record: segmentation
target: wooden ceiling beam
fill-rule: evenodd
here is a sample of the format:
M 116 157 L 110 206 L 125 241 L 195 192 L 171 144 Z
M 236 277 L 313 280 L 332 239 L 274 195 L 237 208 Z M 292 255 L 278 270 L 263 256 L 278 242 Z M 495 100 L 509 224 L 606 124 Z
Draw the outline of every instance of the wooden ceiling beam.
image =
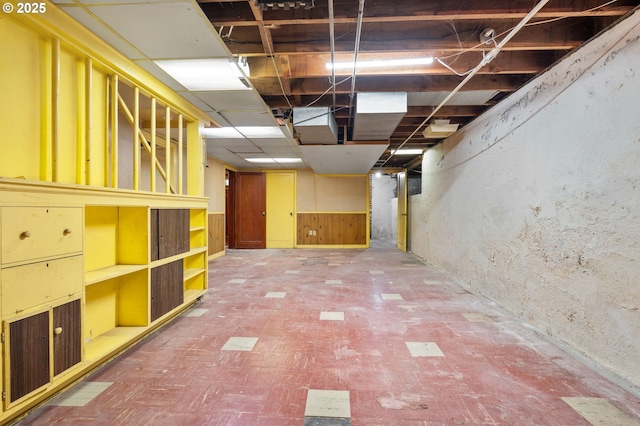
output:
M 273 55 L 274 47 L 270 29 L 266 27 L 263 21 L 263 15 L 262 11 L 258 5 L 252 0 L 248 0 L 248 3 L 252 12 L 255 22 L 258 26 L 259 31 L 261 40 L 264 50 L 265 54 L 269 57 Z
M 474 117 L 486 110 L 487 106 L 444 106 L 437 111 L 436 116 L 441 117 Z M 431 114 L 433 110 L 432 106 L 407 106 L 407 112 L 400 125 L 404 123 L 415 124 L 415 122 L 410 119 L 417 118 L 423 118 Z M 348 118 L 349 110 L 341 110 L 334 113 L 336 119 Z
M 525 8 L 510 10 L 503 8 L 491 9 L 482 2 L 478 2 L 477 8 L 468 7 L 464 10 L 433 10 L 419 14 L 408 14 L 404 7 L 397 5 L 391 9 L 395 12 L 402 12 L 402 15 L 374 16 L 365 8 L 365 14 L 362 24 L 381 23 L 423 22 L 474 21 L 501 20 L 520 20 L 526 16 L 530 10 Z M 563 8 L 546 7 L 536 14 L 535 20 L 560 19 L 584 17 L 599 17 L 622 16 L 633 9 L 634 5 L 622 5 L 614 4 L 598 9 L 590 10 L 595 4 L 579 11 Z M 217 9 L 215 14 L 209 14 L 211 23 L 215 26 L 254 26 L 259 24 L 250 15 L 235 8 Z M 264 25 L 280 27 L 291 25 L 329 25 L 329 16 L 314 17 L 311 13 L 306 16 L 297 17 L 291 13 L 284 14 L 280 11 L 272 11 L 269 16 L 281 15 L 281 19 L 269 18 L 263 20 Z M 357 24 L 357 14 L 350 16 L 341 16 L 337 14 L 334 20 L 336 25 Z
M 462 78 L 455 76 L 399 76 L 382 80 L 376 77 L 365 76 L 358 77 L 356 91 L 371 92 L 401 91 L 414 92 L 434 92 L 451 91 L 459 84 Z M 465 90 L 492 90 L 502 92 L 511 92 L 526 82 L 531 77 L 520 75 L 499 75 L 484 74 L 475 76 L 465 86 Z M 330 88 L 327 78 L 317 78 L 300 81 L 291 81 L 291 95 L 302 95 L 302 105 L 308 104 Z M 252 79 L 252 83 L 263 97 L 268 105 L 276 107 L 287 107 L 286 103 L 280 104 L 277 99 L 282 97 L 282 92 L 276 78 Z M 337 105 L 349 105 L 348 96 L 350 92 L 350 85 L 346 83 L 338 86 L 336 92 L 339 96 L 337 100 Z M 320 106 L 327 106 L 332 99 L 327 91 L 327 95 L 314 105 Z
M 543 70 L 556 59 L 554 55 L 545 51 L 522 52 L 518 51 L 506 51 L 501 53 L 491 62 L 478 72 L 481 74 L 485 73 L 496 74 L 535 74 Z M 332 74 L 325 66 L 330 60 L 330 56 L 321 54 L 303 56 L 289 56 L 290 78 L 306 78 L 327 77 Z M 363 69 L 358 71 L 358 79 L 362 76 L 373 75 L 380 77 L 402 75 L 454 75 L 452 71 L 438 62 L 434 62 L 434 64 L 409 67 L 404 67 L 400 69 L 380 68 Z M 277 76 L 271 58 L 260 58 L 252 57 L 249 61 L 251 80 Z M 454 68 L 458 73 L 463 73 L 474 68 L 482 59 L 482 52 L 468 52 L 467 54 L 459 56 L 455 61 L 451 61 Z M 382 60 L 389 56 L 395 59 L 422 57 L 429 56 L 423 52 L 401 53 L 393 52 L 370 54 L 366 52 L 361 52 L 358 57 L 359 61 L 376 60 Z M 350 69 L 336 71 L 338 82 L 351 74 Z M 336 54 L 336 62 L 351 60 L 352 55 Z M 285 75 L 286 70 L 278 69 L 277 73 L 281 76 Z
M 448 92 L 454 89 L 460 81 L 460 77 L 444 76 L 435 78 L 428 76 L 414 76 L 412 77 L 397 77 L 392 81 L 380 82 L 373 78 L 359 78 L 357 84 L 357 90 L 364 92 L 386 92 L 395 91 L 418 92 Z M 291 93 L 287 93 L 290 102 L 296 106 L 307 106 L 313 102 L 313 106 L 333 106 L 332 97 L 329 92 L 319 99 L 317 98 L 329 88 L 326 80 L 319 81 L 306 81 L 298 86 L 292 86 Z M 499 92 L 511 92 L 526 82 L 528 78 L 518 75 L 477 75 L 465 85 L 465 90 L 491 90 Z M 253 83 L 261 94 L 266 103 L 272 108 L 289 108 L 288 104 L 283 97 L 281 89 L 276 79 L 269 79 L 268 83 L 254 81 Z M 340 89 L 336 93 L 336 107 L 349 106 L 349 96 L 350 88 Z M 414 107 L 409 107 L 410 114 Z M 416 108 L 416 115 L 420 114 Z

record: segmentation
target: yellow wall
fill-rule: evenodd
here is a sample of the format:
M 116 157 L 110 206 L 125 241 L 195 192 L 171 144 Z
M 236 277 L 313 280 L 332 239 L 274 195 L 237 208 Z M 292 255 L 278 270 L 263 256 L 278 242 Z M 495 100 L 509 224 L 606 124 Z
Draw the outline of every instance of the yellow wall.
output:
M 155 170 L 169 169 L 172 186 L 177 187 L 176 159 L 172 153 L 172 164 L 168 168 L 162 156 L 166 142 L 163 135 L 164 125 L 160 118 L 168 106 L 172 115 L 181 117 L 183 125 L 183 191 L 175 190 L 176 194 L 202 195 L 204 182 L 201 131 L 203 123 L 212 121 L 207 116 L 115 50 L 52 4 L 47 4 L 46 14 L 0 14 L 0 127 L 2 131 L 0 138 L 0 177 L 19 178 L 30 180 L 139 190 L 165 193 L 164 177 L 155 175 L 155 189 L 149 186 L 151 164 L 158 164 Z M 120 149 L 125 141 L 117 140 L 121 135 L 114 128 L 121 120 L 111 119 L 117 114 L 122 118 L 122 107 L 113 94 L 126 87 L 124 91 L 130 117 L 133 113 L 133 87 L 140 92 L 141 109 L 138 113 L 141 131 L 149 135 L 151 122 L 159 125 L 157 163 L 151 160 L 149 150 L 141 150 L 141 160 L 147 158 L 147 168 L 137 170 L 130 158 L 120 164 L 115 151 Z M 158 103 L 156 115 L 148 110 L 148 100 Z M 130 131 L 127 143 L 135 146 L 136 131 Z M 136 179 L 127 178 L 121 188 L 116 180 L 122 175 Z M 171 121 L 170 131 L 177 133 L 176 123 Z M 132 182 L 138 182 L 138 175 L 143 183 L 135 188 Z M 134 168 L 123 173 L 121 167 Z
M 38 34 L 0 15 L 0 40 L 11 40 L 0 44 L 1 77 L 0 81 L 0 121 L 6 124 L 1 126 L 0 144 L 2 151 L 0 158 L 0 177 L 24 177 L 28 179 L 40 179 L 39 162 L 42 124 L 40 119 L 43 106 L 43 87 L 46 83 L 44 67 L 40 60 L 42 47 L 45 43 L 40 38 Z

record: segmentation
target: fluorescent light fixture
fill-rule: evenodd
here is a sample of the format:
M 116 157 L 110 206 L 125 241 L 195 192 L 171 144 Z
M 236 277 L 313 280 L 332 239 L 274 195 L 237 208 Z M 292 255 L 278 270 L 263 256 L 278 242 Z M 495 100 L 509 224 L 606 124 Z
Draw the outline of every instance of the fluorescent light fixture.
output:
M 298 158 L 274 158 L 275 162 L 280 163 L 298 163 L 302 162 L 302 159 Z
M 272 158 L 245 158 L 246 161 L 254 163 L 275 163 L 275 160 Z
M 221 127 L 219 128 L 204 128 L 202 132 L 203 135 L 209 138 L 218 138 L 233 139 L 238 138 L 240 139 L 245 137 L 232 127 Z
M 394 152 L 394 155 L 418 155 L 423 153 L 423 149 L 399 149 Z
M 431 65 L 434 61 L 434 57 L 423 57 L 421 58 L 391 59 L 376 60 L 356 61 L 357 69 L 373 68 L 404 67 L 423 65 Z M 332 68 L 336 70 L 352 69 L 354 65 L 353 61 L 349 62 L 338 62 L 333 65 L 330 62 L 326 64 L 326 69 L 331 70 Z
M 191 91 L 242 90 L 251 90 L 251 87 L 235 62 L 231 62 L 226 58 L 221 58 L 217 59 L 197 59 L 175 60 L 162 60 L 154 61 L 157 65 L 187 89 Z
M 263 157 L 259 158 L 246 158 L 245 160 L 249 162 L 256 163 L 298 163 L 302 162 L 302 159 L 298 158 L 268 158 Z
M 239 126 L 235 128 L 247 138 L 280 138 L 284 137 L 283 133 L 279 126 Z
M 240 139 L 244 138 L 257 139 L 262 139 L 283 138 L 284 136 L 279 126 L 239 126 L 237 127 L 205 128 L 202 133 L 207 137 L 212 138 L 236 138 Z

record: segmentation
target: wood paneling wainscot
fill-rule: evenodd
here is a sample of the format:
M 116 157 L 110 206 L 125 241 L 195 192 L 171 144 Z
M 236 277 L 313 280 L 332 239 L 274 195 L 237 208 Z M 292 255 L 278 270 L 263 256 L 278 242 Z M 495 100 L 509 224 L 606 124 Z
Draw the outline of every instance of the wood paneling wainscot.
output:
M 366 223 L 367 217 L 366 213 L 299 213 L 297 223 L 297 244 L 300 246 L 310 245 L 329 246 L 357 246 L 366 244 Z
M 210 256 L 217 255 L 225 251 L 225 213 L 208 213 L 208 255 Z

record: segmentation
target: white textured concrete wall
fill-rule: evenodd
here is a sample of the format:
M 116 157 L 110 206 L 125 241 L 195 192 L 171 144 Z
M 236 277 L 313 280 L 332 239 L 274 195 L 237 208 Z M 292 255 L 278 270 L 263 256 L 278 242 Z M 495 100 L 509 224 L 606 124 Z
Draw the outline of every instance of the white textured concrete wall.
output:
M 423 194 L 412 197 L 410 213 L 411 250 L 429 262 L 447 271 L 467 285 L 488 296 L 538 328 L 563 341 L 634 385 L 640 386 L 640 12 L 636 12 L 614 28 L 600 36 L 463 129 L 462 134 L 427 152 L 423 161 Z
M 397 182 L 395 178 L 388 175 L 374 176 L 371 177 L 371 187 L 372 197 L 371 202 L 372 206 L 371 217 L 371 238 L 376 239 L 395 242 L 397 239 L 397 222 L 392 222 L 392 200 L 395 196 L 394 192 L 397 186 Z

